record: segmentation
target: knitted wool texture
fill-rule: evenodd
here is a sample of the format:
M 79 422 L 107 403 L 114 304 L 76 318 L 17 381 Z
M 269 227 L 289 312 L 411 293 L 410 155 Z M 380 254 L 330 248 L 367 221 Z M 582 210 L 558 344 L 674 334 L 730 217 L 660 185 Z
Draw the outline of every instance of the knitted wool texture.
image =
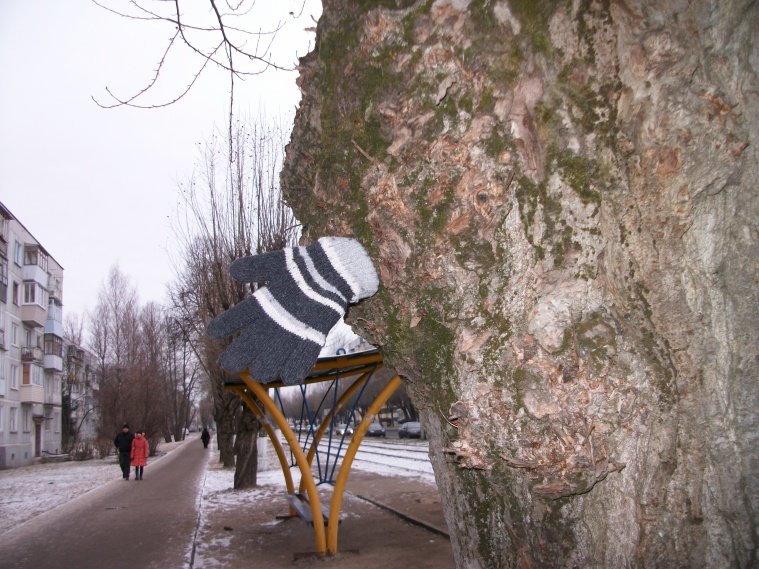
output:
M 287 384 L 295 384 L 303 381 L 316 361 L 329 331 L 344 315 L 348 305 L 373 295 L 378 289 L 378 277 L 370 258 L 359 242 L 353 239 L 340 237 L 325 237 L 306 247 L 289 248 L 235 260 L 230 267 L 231 276 L 240 281 L 267 284 L 249 297 L 218 316 L 209 323 L 207 333 L 214 338 L 222 338 L 242 331 L 220 358 L 220 365 L 229 372 L 239 372 L 247 369 L 255 380 L 265 384 L 280 379 Z

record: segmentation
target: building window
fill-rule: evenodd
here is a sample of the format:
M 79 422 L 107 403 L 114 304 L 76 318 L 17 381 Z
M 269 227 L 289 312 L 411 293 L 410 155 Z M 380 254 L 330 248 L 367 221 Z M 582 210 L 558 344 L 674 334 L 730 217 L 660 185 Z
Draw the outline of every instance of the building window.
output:
M 60 387 L 59 380 L 55 377 L 45 376 L 45 387 L 48 398 L 54 399 L 59 392 L 60 394 Z
M 5 428 L 4 406 L 0 405 L 0 433 L 4 432 Z
M 22 431 L 26 433 L 31 432 L 31 409 L 27 407 L 22 407 Z
M 14 241 L 14 253 L 13 260 L 16 265 L 21 266 L 22 262 L 23 248 L 21 243 L 17 241 Z
M 6 378 L 7 380 L 6 371 L 6 365 L 7 367 L 5 352 L 0 352 L 0 396 L 6 396 Z
M 7 303 L 8 285 L 8 262 L 6 258 L 0 255 L 0 302 Z
M 11 345 L 15 347 L 18 347 L 18 340 L 19 342 L 18 335 L 18 324 L 14 323 L 12 323 L 11 328 Z
M 14 281 L 12 287 L 12 303 L 17 306 L 19 305 L 19 290 L 20 290 L 18 282 Z
M 56 411 L 53 416 L 54 432 L 59 434 L 60 430 L 60 423 L 61 425 L 60 417 L 60 413 Z
M 48 258 L 46 254 L 40 250 L 38 246 L 26 246 L 24 249 L 24 265 L 39 265 L 43 270 L 47 271 L 48 265 Z
M 11 389 L 18 390 L 19 386 L 18 366 L 14 364 L 10 364 L 10 385 Z
M 24 284 L 24 304 L 30 304 L 35 302 L 35 294 L 37 286 L 37 283 L 32 281 L 25 281 Z
M 23 304 L 36 304 L 44 308 L 47 308 L 48 302 L 48 293 L 40 284 L 34 281 L 24 281 L 24 297 Z
M 30 385 L 43 386 L 43 372 L 41 367 L 37 365 L 31 364 L 23 364 L 23 376 L 22 381 L 23 385 Z
M 17 432 L 17 407 L 11 407 L 9 415 L 9 432 Z
M 44 353 L 47 355 L 53 355 L 57 356 L 62 357 L 63 347 L 63 342 L 61 338 L 52 334 L 45 334 L 44 339 Z

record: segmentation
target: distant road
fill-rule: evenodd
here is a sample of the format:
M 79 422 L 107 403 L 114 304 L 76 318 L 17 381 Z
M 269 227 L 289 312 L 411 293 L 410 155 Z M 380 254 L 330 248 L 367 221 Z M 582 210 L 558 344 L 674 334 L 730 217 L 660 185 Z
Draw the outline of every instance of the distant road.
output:
M 193 438 L 161 459 L 147 465 L 143 481 L 123 481 L 118 466 L 114 464 L 114 481 L 4 534 L 0 539 L 0 569 L 143 569 L 147 568 L 170 569 L 188 566 L 197 518 L 197 497 L 208 456 L 200 441 Z

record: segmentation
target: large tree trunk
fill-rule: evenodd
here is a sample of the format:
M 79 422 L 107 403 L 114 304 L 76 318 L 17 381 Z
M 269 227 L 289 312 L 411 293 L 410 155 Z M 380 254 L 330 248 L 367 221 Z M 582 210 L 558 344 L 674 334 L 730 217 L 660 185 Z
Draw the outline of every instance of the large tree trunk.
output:
M 238 489 L 254 488 L 257 484 L 258 456 L 257 442 L 260 424 L 256 416 L 247 406 L 243 406 L 239 418 L 237 432 L 234 445 L 236 460 L 233 488 Z
M 224 390 L 223 385 L 216 384 L 214 387 L 214 417 L 217 427 L 217 444 L 220 454 L 219 459 L 224 467 L 231 467 L 235 466 L 235 452 L 234 443 L 237 430 L 237 423 L 242 407 L 239 397 L 232 393 Z
M 304 94 L 288 152 L 282 183 L 311 240 L 325 234 L 356 235 L 370 250 L 381 274 L 381 293 L 353 311 L 365 334 L 381 346 L 389 365 L 407 377 L 429 434 L 431 454 L 459 567 L 749 567 L 757 564 L 759 438 L 758 261 L 759 8 L 755 2 L 572 2 L 476 1 L 362 2 L 325 0 L 314 52 L 302 60 L 300 84 Z

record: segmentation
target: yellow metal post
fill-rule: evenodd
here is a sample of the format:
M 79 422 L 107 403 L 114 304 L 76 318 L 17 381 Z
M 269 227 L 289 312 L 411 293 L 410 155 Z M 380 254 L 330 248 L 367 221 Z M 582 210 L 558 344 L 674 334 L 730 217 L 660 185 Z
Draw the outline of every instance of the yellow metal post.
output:
M 282 432 L 295 458 L 301 473 L 301 485 L 305 480 L 305 487 L 312 516 L 315 540 L 316 552 L 321 555 L 326 554 L 326 540 L 320 500 L 308 461 L 285 417 L 269 395 L 266 388 L 256 382 L 246 371 L 241 374 L 241 378 L 250 391 L 259 399 Z
M 370 406 L 366 414 L 355 432 L 346 452 L 334 485 L 333 495 L 331 500 L 327 531 L 327 551 L 329 555 L 337 554 L 337 541 L 339 518 L 344 492 L 351 466 L 360 445 L 371 422 L 390 396 L 399 386 L 401 382 L 400 377 L 396 374 L 377 396 Z
M 401 382 L 399 376 L 394 376 L 373 401 L 356 430 L 343 458 L 334 486 L 326 529 L 322 521 L 323 517 L 320 499 L 311 470 L 311 465 L 319 443 L 333 416 L 359 387 L 369 379 L 374 371 L 383 367 L 383 357 L 378 351 L 366 354 L 334 357 L 318 361 L 314 366 L 310 376 L 302 382 L 307 385 L 332 379 L 347 378 L 362 374 L 338 400 L 336 407 L 315 433 L 312 444 L 306 455 L 300 445 L 295 434 L 281 411 L 268 393 L 268 388 L 284 386 L 281 382 L 270 383 L 264 387 L 253 379 L 247 371 L 240 374 L 244 385 L 233 385 L 226 388 L 238 393 L 245 404 L 256 414 L 273 443 L 285 478 L 288 494 L 294 493 L 294 485 L 288 461 L 283 447 L 271 425 L 266 418 L 267 411 L 285 438 L 301 472 L 300 491 L 306 490 L 313 522 L 316 551 L 319 555 L 335 555 L 337 551 L 337 539 L 339 519 L 345 488 L 354 458 L 371 422 Z M 264 409 L 251 397 L 250 392 L 263 404 Z
M 252 398 L 243 390 L 242 385 L 233 389 L 259 419 L 263 428 L 269 437 L 276 452 L 285 480 L 288 494 L 294 493 L 294 486 L 288 460 L 281 443 L 274 430 L 268 422 L 264 413 Z M 295 515 L 294 509 L 290 506 L 290 514 Z

